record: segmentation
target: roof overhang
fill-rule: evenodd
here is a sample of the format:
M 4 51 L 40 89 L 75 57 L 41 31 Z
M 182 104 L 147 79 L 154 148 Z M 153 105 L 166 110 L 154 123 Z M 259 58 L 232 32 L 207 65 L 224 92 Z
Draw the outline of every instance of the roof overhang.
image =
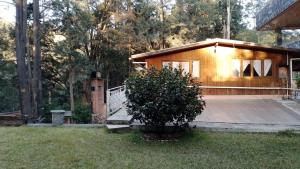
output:
M 142 61 L 147 58 L 176 53 L 202 48 L 212 46 L 220 46 L 236 48 L 246 49 L 262 51 L 268 51 L 284 53 L 283 52 L 299 53 L 300 55 L 300 50 L 281 47 L 272 47 L 264 45 L 260 45 L 255 43 L 249 42 L 221 39 L 208 39 L 205 41 L 198 42 L 196 43 L 188 44 L 183 46 L 171 48 L 164 49 L 155 51 L 138 54 L 133 55 L 128 59 L 131 60 L 138 61 Z
M 256 24 L 257 30 L 274 30 L 279 28 L 282 29 L 299 29 L 300 27 L 300 0 L 270 0 L 264 8 L 257 14 L 256 19 Z
M 290 43 L 289 43 L 285 45 L 286 47 L 291 48 L 300 49 L 300 41 L 295 41 Z

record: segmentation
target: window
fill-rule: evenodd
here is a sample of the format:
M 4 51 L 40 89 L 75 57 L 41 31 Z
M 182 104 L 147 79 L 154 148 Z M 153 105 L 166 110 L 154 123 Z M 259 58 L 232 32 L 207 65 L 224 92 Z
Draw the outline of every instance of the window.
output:
M 233 59 L 232 62 L 232 76 L 235 77 L 239 77 L 241 76 L 241 72 L 243 72 L 243 77 L 257 77 L 268 76 L 272 76 L 272 61 L 271 59 L 261 60 L 242 60 L 242 68 L 241 65 L 241 60 L 237 59 Z
M 178 69 L 179 71 L 180 63 L 181 62 L 172 62 L 172 68 L 174 69 Z
M 246 77 L 250 77 L 251 75 L 251 64 L 250 60 L 243 60 L 243 76 Z
M 163 67 L 164 68 L 169 68 L 171 63 L 172 62 L 164 62 L 162 63 Z
M 189 62 L 179 62 L 175 61 L 177 62 L 162 62 L 162 66 L 165 67 L 169 68 L 170 66 L 171 65 L 173 69 L 178 69 L 178 71 L 180 67 L 183 71 L 183 73 L 189 73 Z
M 187 74 L 185 73 L 189 73 L 189 62 L 173 62 L 172 65 L 173 69 L 178 69 L 179 71 L 179 68 L 182 68 L 183 72 L 181 73 Z
M 241 63 L 239 59 L 233 59 L 232 64 L 232 73 L 233 77 L 240 77 L 241 73 L 240 66 L 241 64 L 239 63 Z
M 188 72 L 189 74 L 189 62 L 180 62 L 180 64 L 183 70 L 183 73 L 187 74 Z
M 200 76 L 200 61 L 193 61 L 192 64 L 192 77 L 197 78 L 201 77 Z
M 264 60 L 264 76 L 272 76 L 272 60 L 271 59 L 268 59 Z
M 253 69 L 253 75 L 254 77 L 258 77 L 262 76 L 261 65 L 261 60 L 253 60 L 253 67 L 254 71 Z
M 146 69 L 147 69 L 147 63 L 145 62 L 133 62 L 133 68 L 137 71 L 142 71 Z

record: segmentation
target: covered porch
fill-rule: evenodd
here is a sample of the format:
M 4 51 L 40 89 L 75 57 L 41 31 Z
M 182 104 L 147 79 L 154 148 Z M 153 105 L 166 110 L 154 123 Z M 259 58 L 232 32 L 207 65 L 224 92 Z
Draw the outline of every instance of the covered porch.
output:
M 266 30 L 287 29 L 299 29 L 300 27 L 300 0 L 270 0 L 264 8 L 257 14 L 256 19 L 256 24 L 257 30 Z

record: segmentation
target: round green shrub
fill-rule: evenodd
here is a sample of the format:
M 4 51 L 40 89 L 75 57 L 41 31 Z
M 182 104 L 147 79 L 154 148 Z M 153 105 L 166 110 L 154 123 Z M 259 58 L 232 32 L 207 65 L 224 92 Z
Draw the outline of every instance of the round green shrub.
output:
M 184 126 L 188 126 L 188 122 L 195 120 L 196 116 L 201 114 L 204 109 L 205 103 L 202 98 L 201 91 L 198 84 L 190 83 L 190 75 L 186 74 L 183 74 L 181 70 L 164 68 L 159 70 L 152 68 L 143 72 L 136 72 L 131 75 L 125 83 L 126 87 L 126 95 L 128 99 L 127 107 L 129 114 L 133 116 L 133 119 L 138 120 L 148 126 L 158 128 L 162 128 L 169 124 L 182 127 Z

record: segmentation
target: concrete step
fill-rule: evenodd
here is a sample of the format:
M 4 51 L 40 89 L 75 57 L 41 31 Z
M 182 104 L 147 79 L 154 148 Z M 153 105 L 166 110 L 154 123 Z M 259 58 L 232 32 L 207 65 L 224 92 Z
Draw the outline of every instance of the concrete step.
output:
M 127 125 L 131 123 L 132 121 L 132 116 L 129 116 L 121 118 L 120 117 L 112 116 L 113 117 L 109 117 L 106 122 L 108 124 L 123 125 Z
M 106 124 L 117 125 L 128 125 L 132 122 L 131 121 L 125 120 L 108 120 L 107 119 Z
M 126 110 L 127 109 L 123 108 L 121 109 L 117 112 L 112 115 L 113 116 L 108 117 L 106 123 L 109 124 L 127 125 L 131 123 L 132 121 L 132 116 L 128 115 Z
M 111 124 L 107 124 L 106 126 L 109 131 L 114 132 L 125 132 L 131 130 L 130 125 L 121 125 Z

